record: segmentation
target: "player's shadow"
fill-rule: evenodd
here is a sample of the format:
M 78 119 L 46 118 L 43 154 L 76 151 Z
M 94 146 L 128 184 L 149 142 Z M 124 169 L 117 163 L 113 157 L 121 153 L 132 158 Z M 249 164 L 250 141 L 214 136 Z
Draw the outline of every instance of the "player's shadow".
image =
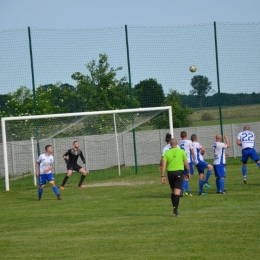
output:
M 159 213 L 153 213 L 149 212 L 146 214 L 143 212 L 137 213 L 139 212 L 137 212 L 133 213 L 126 214 L 123 216 L 130 217 L 152 217 L 150 218 L 155 217 L 165 219 L 166 216 L 167 218 L 167 216 L 172 218 L 172 215 L 170 214 L 162 214 L 158 212 Z
M 236 186 L 245 187 L 256 186 L 260 186 L 260 183 L 250 183 L 246 184 L 237 183 L 229 185 L 230 186 L 235 186 L 238 187 Z
M 155 199 L 161 198 L 165 198 L 169 199 L 170 195 L 170 193 L 168 194 L 149 194 L 133 195 L 132 197 L 140 199 L 142 198 Z

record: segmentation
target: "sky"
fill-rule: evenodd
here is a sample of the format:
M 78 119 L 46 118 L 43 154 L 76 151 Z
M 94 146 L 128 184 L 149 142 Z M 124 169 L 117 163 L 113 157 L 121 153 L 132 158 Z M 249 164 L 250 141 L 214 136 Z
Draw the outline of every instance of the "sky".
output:
M 32 87 L 30 69 L 27 28 L 31 27 L 35 73 L 35 81 L 36 87 L 42 84 L 54 84 L 58 81 L 74 85 L 77 83 L 70 78 L 75 71 L 86 73 L 85 64 L 92 59 L 98 59 L 98 53 L 108 53 L 110 64 L 114 67 L 122 66 L 124 69 L 119 76 L 128 76 L 125 46 L 125 25 L 128 25 L 132 83 L 136 84 L 141 80 L 149 78 L 156 78 L 163 86 L 166 94 L 171 88 L 186 94 L 189 94 L 191 77 L 197 74 L 206 75 L 212 83 L 213 89 L 217 90 L 216 68 L 214 38 L 213 22 L 217 21 L 218 31 L 220 76 L 223 92 L 259 92 L 260 78 L 258 71 L 260 63 L 259 37 L 260 9 L 260 0 L 195 0 L 101 0 L 0 0 L 0 95 L 12 91 L 21 86 Z M 190 65 L 196 65 L 198 69 L 195 74 L 191 74 L 188 69 Z
M 0 29 L 7 29 L 28 27 L 49 28 L 90 28 L 109 27 L 126 25 L 155 26 L 168 26 L 206 23 L 215 21 L 220 22 L 259 22 L 260 4 L 260 0 L 219 0 L 215 1 L 211 0 L 118 0 L 0 0 Z

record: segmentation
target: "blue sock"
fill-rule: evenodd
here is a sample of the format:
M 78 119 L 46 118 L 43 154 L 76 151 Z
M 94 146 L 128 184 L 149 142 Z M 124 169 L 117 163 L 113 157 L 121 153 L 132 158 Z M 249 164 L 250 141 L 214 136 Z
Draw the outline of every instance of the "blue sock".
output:
M 41 198 L 43 193 L 43 189 L 39 188 L 38 191 L 38 197 Z
M 183 181 L 183 191 L 185 191 L 186 190 L 187 192 L 187 180 L 185 178 Z
M 206 174 L 206 177 L 204 183 L 208 183 L 209 177 L 210 179 L 211 172 L 209 169 Z
M 183 181 L 181 193 L 183 194 L 184 191 L 186 186 L 185 182 L 185 178 Z
M 243 165 L 242 168 L 242 173 L 244 178 L 246 178 L 247 170 L 247 166 Z
M 189 184 L 188 180 L 186 180 L 186 192 L 189 193 L 190 193 Z
M 260 170 L 260 162 L 257 163 L 257 164 Z
M 204 182 L 203 180 L 199 180 L 199 193 L 202 193 L 203 192 L 203 188 Z
M 52 187 L 52 188 L 56 196 L 60 195 L 59 194 L 59 191 L 57 187 L 58 186 L 56 186 Z
M 217 191 L 220 191 L 220 185 L 219 178 L 216 178 L 216 183 Z
M 225 179 L 224 178 L 220 178 L 219 181 L 220 189 L 223 193 L 225 184 Z

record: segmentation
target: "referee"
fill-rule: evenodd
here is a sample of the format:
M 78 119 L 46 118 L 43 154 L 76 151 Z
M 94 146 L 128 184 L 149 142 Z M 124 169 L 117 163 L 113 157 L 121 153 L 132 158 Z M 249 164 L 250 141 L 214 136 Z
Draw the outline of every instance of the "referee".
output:
M 179 217 L 178 210 L 178 208 L 181 192 L 183 181 L 184 167 L 184 165 L 188 173 L 187 176 L 189 179 L 190 175 L 190 170 L 185 151 L 176 147 L 178 143 L 175 138 L 171 139 L 170 144 L 172 148 L 165 152 L 163 159 L 162 168 L 162 183 L 166 182 L 165 176 L 165 172 L 167 168 L 168 176 L 168 180 L 170 185 L 171 191 L 171 199 L 173 207 L 173 216 L 178 217 Z

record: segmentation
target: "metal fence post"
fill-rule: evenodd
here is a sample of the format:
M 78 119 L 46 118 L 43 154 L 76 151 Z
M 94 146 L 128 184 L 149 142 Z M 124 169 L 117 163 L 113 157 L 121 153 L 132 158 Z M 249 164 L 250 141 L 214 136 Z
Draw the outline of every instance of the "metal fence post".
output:
M 126 43 L 127 56 L 128 70 L 129 82 L 130 100 L 130 107 L 133 108 L 133 101 L 132 90 L 131 77 L 130 60 L 129 49 L 128 36 L 128 32 L 127 25 L 125 25 L 125 29 Z M 134 153 L 135 165 L 135 172 L 137 175 L 138 171 L 137 159 L 136 142 L 135 129 L 132 130 L 133 136 Z M 134 116 L 132 119 L 134 124 Z
M 223 125 L 222 118 L 221 101 L 221 95 L 220 86 L 219 71 L 218 54 L 217 38 L 217 34 L 216 23 L 214 20 L 214 31 L 215 47 L 216 64 L 217 76 L 218 93 L 218 98 L 219 112 L 221 133 L 223 137 Z
M 34 71 L 33 58 L 32 47 L 31 38 L 31 34 L 30 27 L 28 27 L 28 35 L 29 41 L 30 59 L 31 68 L 32 82 L 33 92 L 34 110 L 34 114 L 37 115 L 36 95 L 35 90 L 35 84 Z M 38 120 L 35 121 L 36 135 L 37 145 L 37 149 L 38 157 L 40 154 L 39 138 L 38 127 Z

